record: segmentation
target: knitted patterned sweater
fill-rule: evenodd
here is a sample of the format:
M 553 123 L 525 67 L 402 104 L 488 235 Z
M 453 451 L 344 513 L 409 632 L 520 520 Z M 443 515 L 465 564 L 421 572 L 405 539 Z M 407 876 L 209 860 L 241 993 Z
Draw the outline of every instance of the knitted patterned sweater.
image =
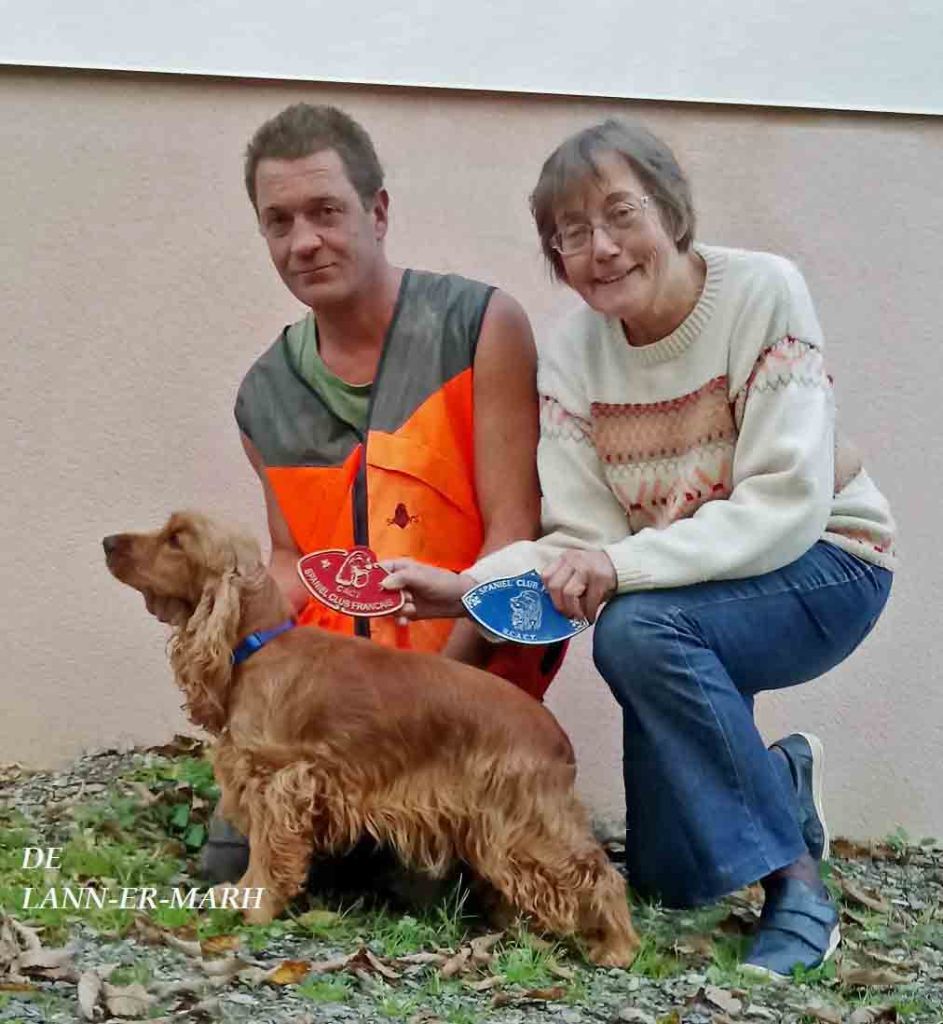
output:
M 629 346 L 619 322 L 584 307 L 566 321 L 554 339 L 540 349 L 538 379 L 542 410 L 538 462 L 543 498 L 543 537 L 537 542 L 518 542 L 482 558 L 467 572 L 480 581 L 543 567 L 567 548 L 605 549 L 616 570 L 619 592 L 689 585 L 701 581 L 759 575 L 785 566 L 823 539 L 884 568 L 894 569 L 894 526 L 887 502 L 863 468 L 854 449 L 836 434 L 832 382 L 824 370 L 822 333 L 803 277 L 790 261 L 770 254 L 696 245 L 708 268 L 703 291 L 692 312 L 672 334 L 646 347 Z

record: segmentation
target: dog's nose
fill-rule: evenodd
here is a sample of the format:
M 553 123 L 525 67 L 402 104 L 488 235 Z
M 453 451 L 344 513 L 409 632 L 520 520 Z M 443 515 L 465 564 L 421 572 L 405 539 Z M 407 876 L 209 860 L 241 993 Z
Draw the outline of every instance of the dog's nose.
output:
M 119 535 L 111 535 L 105 537 L 102 542 L 103 548 L 107 557 L 118 545 L 119 541 Z

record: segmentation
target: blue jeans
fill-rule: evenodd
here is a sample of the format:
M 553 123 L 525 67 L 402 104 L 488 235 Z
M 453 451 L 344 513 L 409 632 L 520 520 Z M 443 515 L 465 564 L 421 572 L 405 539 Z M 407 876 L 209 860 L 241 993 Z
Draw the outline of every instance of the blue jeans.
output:
M 753 699 L 756 692 L 791 686 L 818 677 L 844 660 L 868 634 L 884 607 L 893 575 L 821 540 L 793 564 L 762 576 L 620 595 L 607 604 L 595 627 L 594 662 L 624 711 L 624 775 L 627 810 L 626 859 L 629 882 L 638 893 L 674 908 L 710 902 L 795 861 L 806 850 L 798 824 L 794 790 L 784 758 L 768 752 L 753 720 Z

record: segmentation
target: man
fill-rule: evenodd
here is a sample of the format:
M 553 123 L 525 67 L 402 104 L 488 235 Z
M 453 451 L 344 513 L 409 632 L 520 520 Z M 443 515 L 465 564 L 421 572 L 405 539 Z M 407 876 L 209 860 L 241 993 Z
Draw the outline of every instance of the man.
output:
M 337 108 L 296 104 L 259 127 L 246 153 L 246 186 L 275 268 L 292 293 L 310 312 L 286 330 L 246 373 L 234 407 L 243 445 L 263 487 L 271 539 L 270 569 L 303 623 L 442 654 L 495 671 L 539 698 L 558 667 L 563 648 L 496 647 L 481 637 L 469 620 L 411 623 L 407 640 L 391 618 L 350 619 L 312 599 L 297 575 L 297 559 L 313 550 L 368 544 L 380 559 L 410 557 L 456 571 L 515 539 L 533 539 L 539 532 L 539 493 L 535 461 L 538 426 L 534 342 L 526 315 L 513 298 L 479 282 L 396 267 L 387 260 L 384 243 L 389 225 L 389 195 L 383 187 L 383 172 L 367 133 Z M 217 821 L 211 833 L 208 860 L 225 847 L 226 837 Z M 219 875 L 204 859 L 207 875 Z
M 284 332 L 250 369 L 240 388 L 235 411 L 245 450 L 263 485 L 272 544 L 271 571 L 303 621 L 396 643 L 396 628 L 391 620 L 350 619 L 312 600 L 296 573 L 297 558 L 313 549 L 369 544 L 382 559 L 409 555 L 456 571 L 514 539 L 535 537 L 539 529 L 539 492 L 536 474 L 537 409 L 534 342 L 526 315 L 514 299 L 476 281 L 395 268 L 384 254 L 390 207 L 381 168 L 368 134 L 337 108 L 296 104 L 261 126 L 247 147 L 246 186 L 275 267 L 288 288 L 311 312 Z M 534 654 L 517 648 L 495 650 L 468 621 L 423 623 L 410 626 L 409 645 L 498 670 L 539 697 L 549 670 L 533 672 Z

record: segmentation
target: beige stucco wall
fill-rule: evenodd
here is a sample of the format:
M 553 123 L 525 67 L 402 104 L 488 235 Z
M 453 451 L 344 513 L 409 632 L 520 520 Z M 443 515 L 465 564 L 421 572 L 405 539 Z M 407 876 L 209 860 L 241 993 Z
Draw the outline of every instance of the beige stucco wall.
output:
M 301 98 L 344 105 L 370 129 L 386 166 L 393 200 L 390 251 L 396 261 L 489 279 L 521 299 L 541 334 L 572 298 L 549 284 L 538 258 L 524 200 L 543 157 L 566 132 L 614 112 L 642 118 L 672 142 L 693 177 L 703 240 L 779 251 L 796 259 L 807 275 L 828 337 L 844 425 L 867 454 L 870 469 L 893 503 L 901 528 L 903 563 L 889 609 L 873 636 L 839 671 L 800 690 L 761 699 L 759 715 L 767 735 L 808 727 L 824 735 L 830 758 L 830 810 L 839 832 L 877 835 L 901 823 L 914 833 L 943 833 L 943 678 L 938 641 L 943 554 L 938 528 L 943 498 L 940 325 L 943 123 L 940 119 L 224 81 L 9 70 L 0 72 L 0 200 L 3 450 L 0 759 L 47 766 L 93 747 L 159 740 L 184 725 L 163 655 L 162 627 L 145 615 L 140 598 L 107 576 L 99 539 L 110 531 L 154 525 L 174 506 L 199 506 L 264 530 L 259 491 L 239 447 L 230 410 L 235 387 L 251 360 L 298 311 L 267 263 L 241 184 L 240 154 L 253 127 L 285 104 Z M 619 813 L 619 725 L 615 706 L 590 668 L 584 636 L 553 690 L 551 705 L 576 740 L 585 792 L 604 816 Z

